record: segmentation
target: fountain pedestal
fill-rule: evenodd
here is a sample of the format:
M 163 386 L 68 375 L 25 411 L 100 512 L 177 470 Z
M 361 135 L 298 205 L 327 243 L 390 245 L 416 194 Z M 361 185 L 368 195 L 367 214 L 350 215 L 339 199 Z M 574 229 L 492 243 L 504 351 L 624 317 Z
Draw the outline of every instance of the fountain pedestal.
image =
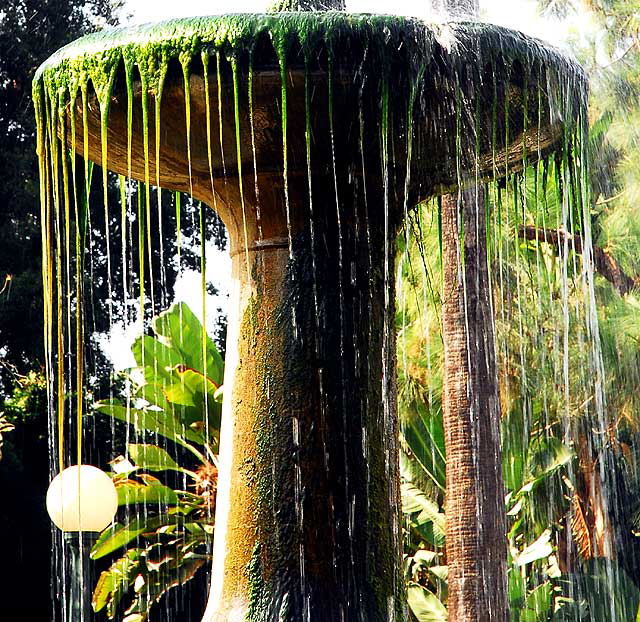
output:
M 304 178 L 290 180 L 289 195 L 291 220 L 306 223 L 288 236 L 286 217 L 270 230 L 277 235 L 233 248 L 233 283 L 228 341 L 239 345 L 226 362 L 225 393 L 211 597 L 205 621 L 252 620 L 385 620 L 401 614 L 401 583 L 399 557 L 397 422 L 393 388 L 395 375 L 390 283 L 393 279 L 393 228 L 388 229 L 385 254 L 384 202 L 380 191 L 372 189 L 365 200 L 363 178 L 356 175 L 349 183 L 342 172 L 335 182 L 332 175 L 313 175 L 311 197 Z M 262 204 L 263 221 L 272 218 L 275 211 Z M 280 214 L 284 216 L 284 189 L 280 182 Z M 368 178 L 373 189 L 381 186 Z

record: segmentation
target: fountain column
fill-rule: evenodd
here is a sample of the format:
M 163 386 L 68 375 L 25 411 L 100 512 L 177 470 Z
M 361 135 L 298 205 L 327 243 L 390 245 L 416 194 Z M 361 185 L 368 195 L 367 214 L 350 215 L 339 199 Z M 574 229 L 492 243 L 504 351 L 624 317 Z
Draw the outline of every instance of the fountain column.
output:
M 233 260 L 233 290 L 227 342 L 238 344 L 228 351 L 225 386 L 231 388 L 224 401 L 212 588 L 205 622 L 256 621 L 388 621 L 402 614 L 399 548 L 398 471 L 393 318 L 389 305 L 393 303 L 393 228 L 385 228 L 385 214 L 381 180 L 368 177 L 369 190 L 365 198 L 363 178 L 341 169 L 336 175 L 313 174 L 311 196 L 305 175 L 288 179 L 289 223 L 282 175 L 261 178 L 260 239 L 255 206 L 247 204 L 249 244 L 244 248 L 245 226 L 230 230 Z

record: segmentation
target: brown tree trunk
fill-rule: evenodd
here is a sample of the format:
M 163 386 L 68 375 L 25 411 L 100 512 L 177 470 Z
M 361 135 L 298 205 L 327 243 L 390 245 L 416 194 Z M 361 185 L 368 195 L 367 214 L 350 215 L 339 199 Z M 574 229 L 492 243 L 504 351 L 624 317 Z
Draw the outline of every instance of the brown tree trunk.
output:
M 626 274 L 618 261 L 604 248 L 594 245 L 591 249 L 594 267 L 597 272 L 611 283 L 622 297 L 638 286 L 639 278 L 633 278 Z M 522 238 L 538 242 L 544 242 L 550 245 L 561 255 L 563 251 L 565 242 L 568 238 L 568 248 L 577 253 L 583 253 L 583 240 L 581 235 L 577 233 L 570 233 L 560 229 L 547 229 L 533 225 L 520 225 L 519 234 Z
M 444 420 L 447 463 L 446 468 L 447 489 L 446 493 L 448 584 L 449 621 L 455 622 L 503 622 L 507 619 L 505 507 L 501 465 L 500 420 L 492 318 L 490 314 L 488 269 L 486 251 L 484 196 L 481 189 L 472 188 L 461 192 L 460 196 L 448 195 L 442 200 L 442 224 L 444 291 L 443 313 L 444 365 Z

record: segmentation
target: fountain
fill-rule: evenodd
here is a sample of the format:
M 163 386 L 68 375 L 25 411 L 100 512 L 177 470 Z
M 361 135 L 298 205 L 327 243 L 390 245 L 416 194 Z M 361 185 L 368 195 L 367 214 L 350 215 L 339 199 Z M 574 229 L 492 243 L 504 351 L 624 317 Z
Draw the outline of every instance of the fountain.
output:
M 86 195 L 90 190 L 90 161 L 102 166 L 105 189 L 108 170 L 144 183 L 186 193 L 215 210 L 227 226 L 233 265 L 212 585 L 204 621 L 399 620 L 405 615 L 400 556 L 398 436 L 395 389 L 394 272 L 395 236 L 409 210 L 429 197 L 453 192 L 443 208 L 443 240 L 455 243 L 444 255 L 459 270 L 462 226 L 454 215 L 470 189 L 557 153 L 568 162 L 584 129 L 584 77 L 577 66 L 554 50 L 512 31 L 471 23 L 428 25 L 417 19 L 332 12 L 285 12 L 186 19 L 93 34 L 58 51 L 40 69 L 34 81 L 41 173 L 47 367 L 60 468 L 72 458 L 62 439 L 72 420 L 81 428 L 85 396 L 83 299 L 85 232 L 81 227 L 83 171 L 75 167 L 75 153 L 83 156 Z M 505 620 L 503 536 L 496 534 L 504 511 L 496 449 L 492 444 L 482 455 L 490 482 L 482 493 L 466 490 L 479 512 L 480 542 L 476 526 L 448 517 L 450 533 L 461 533 L 455 553 L 462 563 L 449 585 L 484 582 L 486 618 L 458 604 L 456 620 Z M 105 240 L 109 262 L 109 229 L 118 214 L 105 198 Z M 474 552 L 486 561 L 465 558 L 465 538 L 475 539 Z M 142 313 L 154 302 L 140 286 Z M 484 202 L 473 205 L 480 234 Z M 67 363 L 71 354 L 76 370 L 70 375 Z M 77 394 L 75 406 L 64 399 Z M 456 447 L 447 448 L 453 462 Z

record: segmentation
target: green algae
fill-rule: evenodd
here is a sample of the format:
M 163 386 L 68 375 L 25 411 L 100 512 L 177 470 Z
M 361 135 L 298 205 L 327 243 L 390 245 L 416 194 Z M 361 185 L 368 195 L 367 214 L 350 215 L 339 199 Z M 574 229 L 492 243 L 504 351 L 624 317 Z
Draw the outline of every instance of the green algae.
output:
M 193 195 L 193 186 L 191 144 L 191 100 L 190 77 L 191 57 L 188 53 L 182 52 L 179 56 L 183 74 L 184 94 L 185 122 L 187 153 L 187 159 L 189 183 L 190 194 Z M 147 134 L 146 130 L 143 130 L 145 135 Z
M 216 63 L 217 96 L 218 121 L 219 129 L 219 135 L 220 155 L 222 163 L 223 174 L 226 178 L 226 170 L 223 140 L 223 127 L 224 125 L 223 120 L 222 103 L 223 99 L 222 90 L 221 67 L 221 55 L 218 49 L 215 53 Z
M 256 621 L 261 619 L 261 612 L 263 605 L 265 587 L 263 575 L 263 567 L 261 557 L 261 548 L 259 542 L 255 544 L 250 561 L 246 568 L 249 590 L 248 611 L 247 609 L 246 620 Z
M 288 139 L 287 141 L 288 129 L 287 71 L 287 63 L 288 45 L 290 41 L 278 35 L 274 40 L 274 44 L 279 63 L 281 84 L 281 128 L 282 134 L 284 198 L 288 237 L 289 253 L 290 258 L 293 258 L 292 237 L 291 210 L 289 192 Z
M 171 58 L 190 57 L 203 50 L 228 56 L 252 50 L 261 35 L 266 34 L 281 48 L 297 41 L 304 47 L 316 47 L 319 41 L 328 46 L 342 40 L 366 41 L 372 49 L 392 54 L 401 43 L 408 49 L 407 56 L 418 67 L 431 57 L 432 49 L 437 45 L 447 50 L 459 64 L 470 61 L 465 51 L 471 49 L 477 58 L 491 59 L 499 52 L 508 62 L 530 58 L 557 69 L 557 73 L 584 86 L 584 76 L 579 66 L 553 48 L 514 32 L 494 26 L 460 23 L 445 26 L 426 24 L 419 19 L 338 12 L 293 12 L 274 14 L 238 14 L 173 20 L 162 23 L 122 29 L 108 29 L 82 38 L 62 48 L 41 65 L 34 79 L 66 90 L 75 82 L 84 83 L 90 77 L 100 99 L 107 99 L 114 69 L 123 58 L 129 67 L 134 59 L 151 88 L 156 88 L 165 65 Z M 555 110 L 562 95 L 558 92 L 552 106 Z
M 249 55 L 247 86 L 247 90 L 249 110 L 249 118 L 251 137 L 251 143 L 253 164 L 254 182 L 256 221 L 258 232 L 258 239 L 261 240 L 263 239 L 260 205 L 260 194 L 258 180 L 258 171 L 255 130 L 254 113 L 254 68 L 253 70 L 254 55 L 252 51 Z
M 128 169 L 131 174 L 131 131 L 134 67 L 138 70 L 142 89 L 145 165 L 145 182 L 149 187 L 148 164 L 148 126 L 147 93 L 156 93 L 156 161 L 159 155 L 160 115 L 160 96 L 168 64 L 177 59 L 183 68 L 186 124 L 190 125 L 190 92 L 188 80 L 192 58 L 200 57 L 204 68 L 205 88 L 209 92 L 209 57 L 215 57 L 220 155 L 223 174 L 227 175 L 223 139 L 224 122 L 222 108 L 224 98 L 221 60 L 223 56 L 238 68 L 250 61 L 249 90 L 254 173 L 257 188 L 253 118 L 253 73 L 261 69 L 260 65 L 254 67 L 256 45 L 266 36 L 271 41 L 281 74 L 283 157 L 285 204 L 289 213 L 287 129 L 289 125 L 286 76 L 290 66 L 290 51 L 299 45 L 306 59 L 317 57 L 322 50 L 328 51 L 328 65 L 340 62 L 340 72 L 350 63 L 355 71 L 367 56 L 384 68 L 406 76 L 402 97 L 406 100 L 420 99 L 422 105 L 412 106 L 410 124 L 415 124 L 417 134 L 427 112 L 423 101 L 431 89 L 432 69 L 444 61 L 447 75 L 455 79 L 471 79 L 481 87 L 483 67 L 487 62 L 506 66 L 506 81 L 512 62 L 526 63 L 535 58 L 540 71 L 538 81 L 546 83 L 545 97 L 552 121 L 559 119 L 571 124 L 586 91 L 586 82 L 580 68 L 557 51 L 511 31 L 491 26 L 474 24 L 430 25 L 416 19 L 329 11 L 309 13 L 297 12 L 274 14 L 241 14 L 177 20 L 134 28 L 110 30 L 87 36 L 61 49 L 38 69 L 34 83 L 43 84 L 46 92 L 68 92 L 68 101 L 73 102 L 79 87 L 82 97 L 82 109 L 86 111 L 88 83 L 92 85 L 100 103 L 101 119 L 105 124 L 117 67 L 124 66 L 128 99 Z M 344 59 L 345 52 L 360 45 L 364 53 L 361 58 Z M 191 130 L 187 127 L 187 144 L 190 184 L 191 189 Z M 207 97 L 207 132 L 211 123 L 210 103 Z M 568 104 L 562 99 L 567 90 L 573 100 Z M 84 138 L 86 151 L 86 117 L 83 113 Z M 156 186 L 160 181 L 160 172 L 156 166 Z M 511 164 L 505 160 L 505 175 Z M 572 88 L 560 89 L 561 82 Z M 503 124 L 508 127 L 508 111 Z M 506 88 L 505 105 L 509 94 Z
M 155 180 L 156 190 L 156 197 L 158 220 L 158 234 L 161 263 L 160 267 L 162 296 L 162 307 L 166 308 L 165 292 L 167 287 L 166 269 L 164 259 L 164 239 L 162 209 L 162 190 L 160 180 L 160 168 L 159 164 L 160 160 L 161 122 L 161 102 L 164 79 L 166 75 L 166 65 L 159 80 L 158 90 L 155 97 L 155 113 L 154 117 L 155 123 L 155 164 L 156 176 Z
M 240 108 L 239 103 L 240 93 L 238 71 L 237 63 L 232 58 L 233 86 L 234 118 L 236 151 L 237 155 L 237 173 L 238 185 L 241 208 L 246 268 L 249 279 L 251 274 L 249 254 L 249 241 L 247 227 L 247 213 L 245 199 L 243 182 L 242 161 L 240 118 Z
M 51 163 L 51 175 L 53 182 L 53 213 L 54 223 L 53 227 L 55 243 L 54 258 L 55 271 L 58 276 L 62 274 L 62 237 L 60 228 L 61 222 L 61 214 L 59 177 L 56 173 L 60 165 L 61 150 L 57 140 L 58 102 L 59 93 L 51 93 L 49 102 L 50 106 L 47 117 L 51 134 L 49 144 Z M 62 277 L 55 278 L 56 285 L 55 294 L 57 300 L 56 309 L 55 335 L 56 345 L 56 366 L 57 398 L 58 431 L 61 446 L 60 451 L 64 451 L 65 392 L 63 315 L 64 305 L 62 301 Z
M 151 187 L 150 164 L 149 127 L 149 96 L 150 86 L 147 82 L 147 72 L 141 69 L 141 94 L 143 149 L 144 169 L 144 188 L 145 220 L 147 224 L 146 229 L 146 245 L 148 257 L 150 291 L 151 313 L 152 317 L 155 316 L 154 301 L 155 301 L 154 288 L 154 281 L 152 271 L 152 258 L 151 221 Z M 187 97 L 188 90 L 185 86 L 185 98 Z
M 347 8 L 344 0 L 274 0 L 267 8 L 267 13 L 275 13 L 299 11 L 319 11 L 334 10 L 343 11 Z
M 205 100 L 206 135 L 207 149 L 207 157 L 209 169 L 209 174 L 212 194 L 215 203 L 216 199 L 216 195 L 213 171 L 211 128 L 211 107 L 210 96 L 209 73 L 209 54 L 205 51 L 201 51 L 201 61 L 203 65 L 204 90 Z M 159 162 L 159 154 L 155 159 Z M 216 207 L 214 203 L 214 209 Z

